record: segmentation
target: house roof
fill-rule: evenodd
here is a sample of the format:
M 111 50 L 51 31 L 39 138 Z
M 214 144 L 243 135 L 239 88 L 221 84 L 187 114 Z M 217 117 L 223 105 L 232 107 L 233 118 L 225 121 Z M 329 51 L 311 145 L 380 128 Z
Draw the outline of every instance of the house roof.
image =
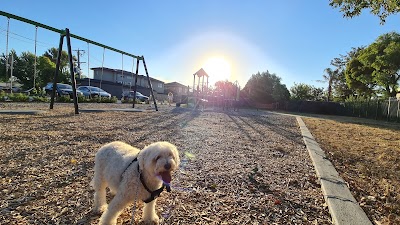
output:
M 210 76 L 205 72 L 203 68 L 202 68 L 195 73 L 192 75 L 197 75 L 199 77 L 205 76 L 208 77 Z
M 180 83 L 176 82 L 169 82 L 171 83 L 166 83 L 165 86 L 176 86 L 187 87 L 187 85 L 184 85 Z
M 122 73 L 122 71 L 124 75 L 127 74 L 125 75 L 130 75 L 132 76 L 137 74 L 131 72 L 119 69 L 114 69 L 105 67 L 101 68 L 103 67 L 94 67 L 90 69 L 93 70 L 101 70 L 103 69 L 105 71 L 109 71 L 119 73 L 123 74 Z M 152 77 L 149 78 L 152 80 L 157 81 L 163 83 L 164 83 L 163 81 L 156 79 Z M 140 75 L 139 73 L 139 77 L 147 77 L 144 75 Z

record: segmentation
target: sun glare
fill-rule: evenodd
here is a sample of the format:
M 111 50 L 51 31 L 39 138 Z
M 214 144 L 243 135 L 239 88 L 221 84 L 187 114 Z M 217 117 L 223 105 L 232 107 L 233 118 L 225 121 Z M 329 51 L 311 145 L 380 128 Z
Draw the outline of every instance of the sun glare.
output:
M 210 80 L 215 82 L 221 80 L 228 80 L 231 76 L 231 67 L 229 63 L 223 58 L 219 57 L 214 57 L 210 58 L 204 63 L 203 68 L 210 77 Z

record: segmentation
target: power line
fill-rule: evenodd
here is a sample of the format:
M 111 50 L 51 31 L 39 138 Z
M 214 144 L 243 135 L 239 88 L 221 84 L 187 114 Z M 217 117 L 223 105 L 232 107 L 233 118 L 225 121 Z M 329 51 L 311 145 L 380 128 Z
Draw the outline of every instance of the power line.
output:
M 10 34 L 26 39 L 33 42 L 30 43 L 34 43 L 35 41 L 35 40 L 24 36 L 16 33 L 14 32 L 9 31 L 9 35 Z M 44 47 L 53 46 L 52 44 L 44 42 L 38 41 L 35 42 L 39 43 L 43 44 L 45 44 L 40 46 Z M 5 32 L 4 33 L 3 35 L 5 36 L 7 31 L 5 28 L 4 28 L 0 27 L 1 33 Z M 15 38 L 14 39 L 18 40 L 23 41 L 23 40 Z M 29 42 L 24 41 L 27 43 Z M 39 45 L 41 44 L 37 44 Z M 45 46 L 43 45 L 47 45 Z
M 82 50 L 78 48 L 77 50 L 72 50 L 77 52 L 77 58 L 78 70 L 77 72 L 79 73 L 79 77 L 81 80 L 81 66 L 79 66 L 83 63 L 87 63 L 85 62 L 81 62 L 80 60 L 80 56 L 84 56 L 83 55 L 85 52 L 85 50 Z

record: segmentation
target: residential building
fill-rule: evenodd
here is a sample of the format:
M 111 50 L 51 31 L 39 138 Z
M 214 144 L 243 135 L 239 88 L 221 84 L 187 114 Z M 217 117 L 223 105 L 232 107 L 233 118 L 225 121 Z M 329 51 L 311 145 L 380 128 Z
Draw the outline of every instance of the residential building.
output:
M 189 91 L 189 86 L 184 85 L 177 82 L 172 82 L 170 83 L 166 83 L 165 85 L 165 89 L 168 93 L 170 90 L 173 94 L 178 95 L 187 95 Z
M 189 86 L 184 85 L 177 82 L 172 82 L 170 83 L 166 83 L 165 86 L 165 93 L 168 94 L 168 92 L 172 92 L 174 95 L 174 101 L 180 101 L 181 97 L 183 96 L 187 96 L 189 92 Z
M 127 71 L 118 69 L 114 69 L 103 67 L 92 68 L 94 78 L 90 80 L 96 86 L 100 87 L 114 96 L 121 97 L 122 92 L 132 90 L 134 90 L 136 77 L 134 73 Z M 150 91 L 147 76 L 142 75 L 138 75 L 137 79 L 137 83 L 138 91 L 145 95 L 150 96 Z M 150 77 L 150 80 L 155 94 L 159 93 L 162 94 L 165 92 L 164 82 Z M 82 79 L 83 83 L 82 85 L 88 85 L 88 79 Z

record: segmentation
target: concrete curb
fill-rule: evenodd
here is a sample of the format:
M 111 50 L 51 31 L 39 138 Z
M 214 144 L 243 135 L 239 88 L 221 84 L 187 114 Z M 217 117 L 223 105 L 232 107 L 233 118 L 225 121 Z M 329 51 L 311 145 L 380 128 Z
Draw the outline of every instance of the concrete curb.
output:
M 340 176 L 330 161 L 326 158 L 325 153 L 319 146 L 301 118 L 302 117 L 296 116 L 297 121 L 299 125 L 306 146 L 313 163 L 318 178 L 320 182 L 324 197 L 329 209 L 332 219 L 333 224 L 342 225 L 373 225 L 365 213 L 352 195 L 345 181 Z
M 128 109 L 119 109 L 111 108 L 109 109 L 79 109 L 79 112 L 108 112 L 112 111 L 125 112 L 143 112 L 146 110 L 138 109 L 132 109 L 134 108 Z M 148 109 L 147 111 L 149 111 Z
M 38 110 L 0 110 L 0 114 L 6 114 L 17 115 L 15 114 L 24 115 L 34 115 L 39 114 L 46 113 L 46 111 Z

